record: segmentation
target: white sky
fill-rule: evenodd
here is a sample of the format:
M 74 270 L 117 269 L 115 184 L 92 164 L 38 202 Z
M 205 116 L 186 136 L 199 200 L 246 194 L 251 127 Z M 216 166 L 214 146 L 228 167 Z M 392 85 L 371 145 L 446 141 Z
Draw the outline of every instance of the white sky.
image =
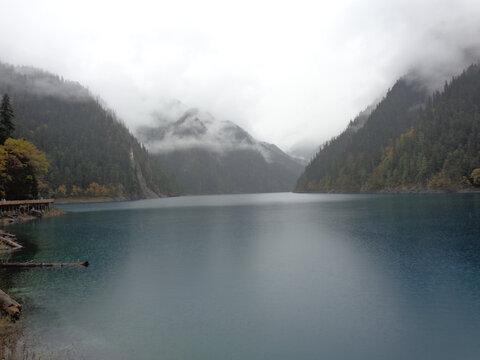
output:
M 401 0 L 330 1 L 170 0 L 166 1 L 44 0 L 0 0 L 0 61 L 38 67 L 79 82 L 104 99 L 132 129 L 138 124 L 148 122 L 149 114 L 167 99 L 174 99 L 209 112 L 217 118 L 233 120 L 259 139 L 274 143 L 286 150 L 298 142 L 320 143 L 339 133 L 356 114 L 384 93 L 397 79 L 411 68 L 420 66 L 422 71 L 442 80 L 450 76 L 475 59 L 480 43 L 480 2 L 464 0 Z

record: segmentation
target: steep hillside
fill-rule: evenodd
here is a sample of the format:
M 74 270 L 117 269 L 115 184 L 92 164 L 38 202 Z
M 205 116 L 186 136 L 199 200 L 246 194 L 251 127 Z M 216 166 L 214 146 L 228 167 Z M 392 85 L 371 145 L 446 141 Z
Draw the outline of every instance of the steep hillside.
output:
M 426 92 L 418 83 L 401 79 L 388 91 L 384 98 L 370 114 L 362 112 L 357 118 L 352 121 L 343 133 L 324 144 L 316 155 L 306 168 L 305 172 L 298 181 L 296 191 L 361 191 L 368 180 L 370 174 L 381 161 L 384 148 L 390 144 L 391 140 L 398 137 L 418 121 L 417 110 L 425 102 Z
M 428 101 L 424 109 L 419 112 L 419 124 L 400 136 L 385 150 L 381 163 L 375 168 L 367 184 L 367 188 L 372 190 L 405 188 L 410 189 L 423 189 L 450 190 L 471 189 L 480 187 L 480 68 L 477 64 L 468 69 L 445 86 L 442 92 L 435 93 Z
M 289 191 L 293 190 L 296 180 L 304 167 L 274 145 L 258 141 L 237 125 L 229 121 L 220 121 L 208 114 L 179 105 L 175 114 L 168 117 L 157 113 L 156 125 L 138 128 L 137 136 L 155 156 L 161 166 L 174 175 L 185 192 L 194 194 L 217 193 L 243 193 Z
M 421 87 L 400 79 L 359 129 L 356 120 L 341 135 L 325 144 L 307 167 L 297 184 L 297 191 L 417 191 L 473 189 L 480 184 L 480 69 L 476 64 L 444 86 L 443 90 L 426 99 Z
M 175 184 L 170 177 L 166 175 L 150 155 L 117 119 L 113 112 L 101 104 L 84 88 L 78 84 L 64 80 L 54 75 L 30 67 L 14 67 L 0 63 L 0 93 L 7 93 L 11 96 L 16 118 L 15 137 L 24 137 L 46 153 L 51 166 L 45 180 L 49 188 L 45 190 L 60 197 L 71 196 L 105 196 L 121 198 L 136 198 L 149 197 L 176 192 Z

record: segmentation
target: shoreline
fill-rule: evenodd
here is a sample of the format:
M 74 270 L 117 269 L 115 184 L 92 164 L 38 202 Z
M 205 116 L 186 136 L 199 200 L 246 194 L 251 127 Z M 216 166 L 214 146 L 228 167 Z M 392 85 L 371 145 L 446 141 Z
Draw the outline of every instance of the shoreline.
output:
M 7 293 L 0 289 L 0 310 L 2 314 L 1 319 L 7 319 L 13 322 L 19 319 L 21 312 L 22 306 Z M 17 242 L 16 235 L 5 231 L 0 229 L 0 254 L 7 254 L 19 250 L 24 247 Z
M 144 200 L 162 198 L 178 197 L 182 195 L 176 194 L 170 194 L 166 195 L 161 195 L 157 197 L 140 197 L 136 198 L 120 197 L 90 197 L 60 198 L 56 198 L 55 201 L 56 204 L 63 204 L 86 203 L 95 203 L 116 202 L 133 201 L 140 200 Z
M 300 191 L 296 190 L 292 191 L 293 193 L 304 194 L 421 194 L 425 195 L 434 194 L 480 194 L 480 189 L 468 189 L 470 188 L 462 189 L 426 189 L 404 188 L 400 188 L 398 189 L 384 189 L 376 191 L 347 191 L 338 190 L 312 191 Z
M 23 223 L 44 218 L 54 217 L 63 215 L 68 213 L 67 211 L 54 207 L 56 206 L 51 206 L 50 208 L 42 213 L 42 217 L 26 214 L 22 214 L 20 213 L 13 216 L 12 215 L 8 216 L 0 216 L 0 226 L 8 226 L 14 224 Z
M 62 204 L 83 203 L 95 203 L 114 202 L 129 201 L 134 199 L 123 198 L 119 198 L 99 197 L 80 197 L 78 198 L 61 198 L 55 199 L 55 203 L 58 204 Z

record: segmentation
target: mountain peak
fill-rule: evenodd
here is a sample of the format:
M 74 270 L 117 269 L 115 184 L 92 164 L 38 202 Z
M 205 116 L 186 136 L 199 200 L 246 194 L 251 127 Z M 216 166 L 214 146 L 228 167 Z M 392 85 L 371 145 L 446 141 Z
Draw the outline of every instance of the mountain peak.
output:
M 161 166 L 174 174 L 187 193 L 230 193 L 286 191 L 292 190 L 296 179 L 304 167 L 276 146 L 268 143 L 257 140 L 241 127 L 230 121 L 217 119 L 209 113 L 193 108 L 189 108 L 179 102 L 167 107 L 165 112 L 154 112 L 154 124 L 137 128 L 137 135 L 151 153 L 155 154 Z
M 154 112 L 154 124 L 149 126 L 142 126 L 137 129 L 137 134 L 140 139 L 152 153 L 166 153 L 183 149 L 201 148 L 219 152 L 230 151 L 242 148 L 255 148 L 262 147 L 262 143 L 256 140 L 247 132 L 233 122 L 226 120 L 219 120 L 208 113 L 195 108 L 182 108 L 183 112 L 179 113 L 177 108 L 174 112 L 169 109 L 166 113 L 160 112 Z M 175 111 L 177 117 L 173 118 Z

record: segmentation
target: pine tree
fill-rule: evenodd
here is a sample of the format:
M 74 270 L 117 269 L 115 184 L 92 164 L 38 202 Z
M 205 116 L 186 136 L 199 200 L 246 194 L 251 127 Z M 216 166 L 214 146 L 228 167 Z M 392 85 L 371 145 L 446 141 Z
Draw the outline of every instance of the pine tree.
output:
M 13 123 L 14 115 L 13 111 L 8 94 L 4 94 L 0 107 L 0 144 L 4 144 L 5 140 L 11 137 L 15 128 Z

